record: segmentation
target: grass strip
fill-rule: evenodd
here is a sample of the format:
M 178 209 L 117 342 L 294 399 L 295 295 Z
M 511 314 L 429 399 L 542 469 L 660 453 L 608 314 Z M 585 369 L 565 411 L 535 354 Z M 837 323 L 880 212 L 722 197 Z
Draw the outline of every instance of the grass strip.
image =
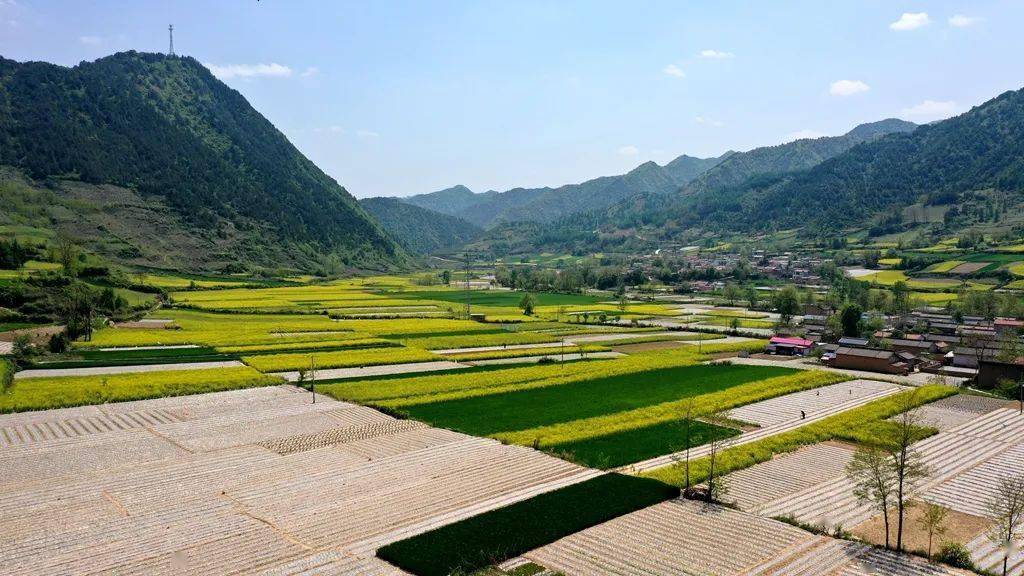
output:
M 726 449 L 718 457 L 715 468 L 722 474 L 746 468 L 759 463 L 768 461 L 776 455 L 794 451 L 804 446 L 832 440 L 845 440 L 857 443 L 878 443 L 886 440 L 885 436 L 894 430 L 892 423 L 884 421 L 898 413 L 905 404 L 904 399 L 905 395 L 915 394 L 915 405 L 923 405 L 957 393 L 954 388 L 938 385 L 929 385 L 880 399 L 859 407 L 766 439 Z M 681 487 L 684 482 L 684 468 L 681 463 L 647 472 L 641 475 Z M 691 482 L 698 483 L 707 479 L 710 460 L 706 457 L 690 461 Z
M 0 413 L 70 407 L 134 400 L 205 393 L 271 385 L 283 383 L 282 379 L 261 374 L 249 367 L 227 368 L 122 374 L 44 378 L 16 380 L 6 392 L 0 393 Z
M 421 576 L 446 576 L 453 573 L 468 573 L 517 556 L 566 536 L 626 514 L 678 496 L 678 488 L 652 480 L 615 474 L 605 474 L 586 481 L 533 497 L 527 500 L 481 514 L 386 546 L 377 551 L 377 556 L 405 570 Z
M 445 358 L 455 361 L 467 361 L 497 359 L 542 356 L 558 357 L 563 351 L 562 347 L 541 347 L 543 348 L 507 349 L 445 355 Z M 609 351 L 609 347 L 598 345 L 584 345 L 580 346 L 568 345 L 563 348 L 565 354 L 588 353 Z

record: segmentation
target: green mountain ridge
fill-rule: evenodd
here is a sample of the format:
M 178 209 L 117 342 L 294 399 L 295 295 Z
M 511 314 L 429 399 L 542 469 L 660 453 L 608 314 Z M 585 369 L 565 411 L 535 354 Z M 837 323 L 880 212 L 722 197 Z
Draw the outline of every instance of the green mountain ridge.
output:
M 406 265 L 409 257 L 340 185 L 309 161 L 237 92 L 222 83 L 194 58 L 125 52 L 69 68 L 41 62 L 20 63 L 0 57 L 0 165 L 15 167 L 37 183 L 68 181 L 95 187 L 112 186 L 168 208 L 177 224 L 176 235 L 196 241 L 178 243 L 176 250 L 187 251 L 186 244 L 203 245 L 209 235 L 226 241 L 218 253 L 237 251 L 253 265 L 293 267 L 310 270 L 328 265 L 382 270 Z M 173 252 L 151 256 L 163 264 L 214 268 L 224 263 L 219 257 Z M 19 212 L 5 208 L 0 214 L 4 224 L 19 225 Z M 56 183 L 49 187 L 59 194 L 63 187 Z M 138 246 L 136 252 L 145 255 L 146 246 Z M 125 261 L 117 252 L 106 255 Z
M 387 197 L 362 198 L 358 201 L 368 213 L 372 215 L 397 242 L 411 252 L 422 255 L 454 250 L 475 239 L 483 233 L 482 229 L 462 219 Z

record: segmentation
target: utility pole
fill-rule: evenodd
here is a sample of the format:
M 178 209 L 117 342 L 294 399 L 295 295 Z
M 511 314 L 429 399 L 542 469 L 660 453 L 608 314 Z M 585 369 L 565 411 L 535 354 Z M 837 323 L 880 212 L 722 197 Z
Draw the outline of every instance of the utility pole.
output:
M 465 258 L 465 282 L 467 319 L 471 319 L 471 303 L 470 280 L 470 254 L 468 251 L 464 254 Z
M 312 354 L 310 357 L 310 387 L 312 395 L 312 403 L 315 404 L 316 400 L 315 386 L 316 370 L 315 358 Z
M 175 53 L 174 51 L 173 36 L 173 24 L 170 24 L 168 28 L 169 32 L 169 55 L 174 57 Z

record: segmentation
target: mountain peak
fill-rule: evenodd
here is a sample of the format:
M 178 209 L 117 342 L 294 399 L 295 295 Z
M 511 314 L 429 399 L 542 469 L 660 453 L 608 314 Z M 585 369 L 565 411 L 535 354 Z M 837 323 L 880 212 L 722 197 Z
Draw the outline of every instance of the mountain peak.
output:
M 900 132 L 911 132 L 919 126 L 915 123 L 895 118 L 889 118 L 878 121 L 860 124 L 849 131 L 846 135 L 866 140 L 875 138 L 886 134 Z

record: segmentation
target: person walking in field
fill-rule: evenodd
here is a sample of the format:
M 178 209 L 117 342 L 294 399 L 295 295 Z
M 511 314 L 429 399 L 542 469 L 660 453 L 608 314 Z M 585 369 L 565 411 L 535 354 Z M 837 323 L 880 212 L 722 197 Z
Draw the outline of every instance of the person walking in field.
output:
M 801 410 L 800 412 L 801 418 L 801 420 L 804 420 L 806 417 L 805 411 Z

